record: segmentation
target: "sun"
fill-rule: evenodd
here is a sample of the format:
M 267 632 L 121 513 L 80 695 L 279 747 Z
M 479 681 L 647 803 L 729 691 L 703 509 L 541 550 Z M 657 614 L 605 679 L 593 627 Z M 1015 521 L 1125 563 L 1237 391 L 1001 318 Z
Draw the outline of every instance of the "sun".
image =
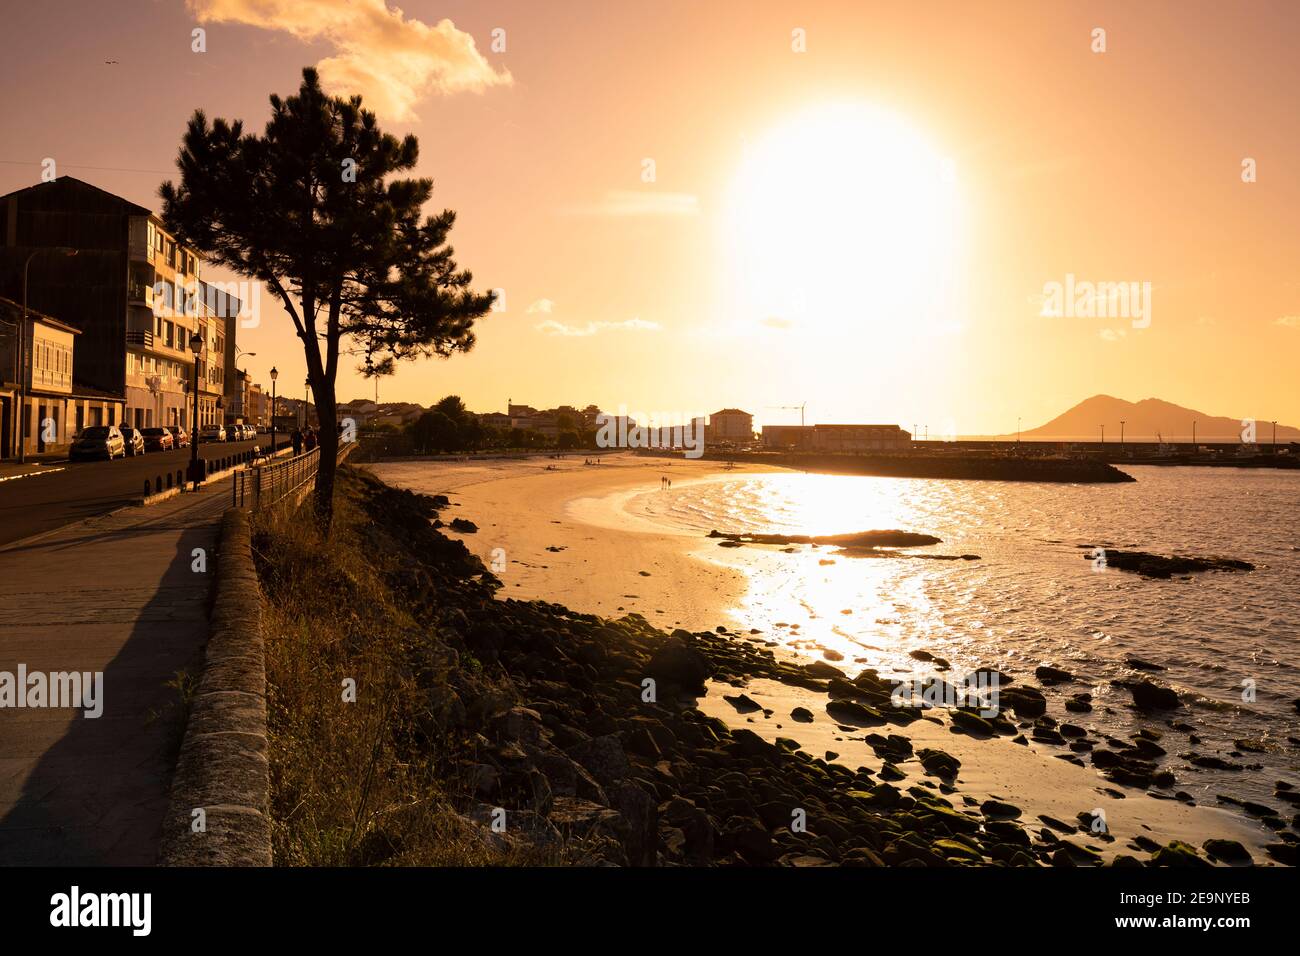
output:
M 723 240 L 727 269 L 727 309 L 731 319 L 810 334 L 860 335 L 868 330 L 877 344 L 883 337 L 906 338 L 945 320 L 951 293 L 958 213 L 954 165 L 903 119 L 869 103 L 839 103 L 809 109 L 774 128 L 748 147 L 728 193 Z

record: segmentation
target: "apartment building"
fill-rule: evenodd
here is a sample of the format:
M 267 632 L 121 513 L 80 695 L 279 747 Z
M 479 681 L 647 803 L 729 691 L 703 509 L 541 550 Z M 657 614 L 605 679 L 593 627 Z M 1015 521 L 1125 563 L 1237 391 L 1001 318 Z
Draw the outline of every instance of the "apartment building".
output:
M 712 414 L 706 427 L 705 440 L 710 445 L 726 443 L 750 443 L 754 438 L 752 414 L 734 408 L 726 408 Z
M 238 299 L 212 301 L 204 292 L 199 253 L 178 243 L 152 211 L 74 177 L 62 177 L 0 197 L 0 294 L 22 301 L 25 265 L 28 305 L 78 330 L 72 369 L 74 387 L 122 401 L 124 420 L 139 427 L 193 424 L 194 356 L 189 347 L 191 337 L 201 336 L 206 347 L 200 358 L 200 422 L 220 419 L 221 400 L 233 361 L 234 314 L 221 314 L 238 305 Z

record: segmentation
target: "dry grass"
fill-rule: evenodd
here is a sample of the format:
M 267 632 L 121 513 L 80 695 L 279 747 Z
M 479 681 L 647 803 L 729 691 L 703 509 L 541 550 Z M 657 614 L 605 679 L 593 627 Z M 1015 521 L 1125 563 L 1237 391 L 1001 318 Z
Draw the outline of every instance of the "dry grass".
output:
M 357 484 L 348 480 L 342 469 L 337 487 L 334 526 L 328 542 L 315 527 L 307 511 L 258 518 L 254 531 L 254 551 L 262 584 L 266 643 L 274 858 L 278 865 L 333 866 L 380 865 L 511 865 L 555 862 L 492 838 L 456 811 L 470 805 L 453 780 L 451 756 L 458 743 L 441 732 L 436 716 L 440 675 L 429 676 L 429 659 L 437 660 L 436 647 L 421 624 L 395 600 L 382 575 L 392 555 L 361 543 L 375 536 L 358 534 L 367 521 L 356 501 Z M 344 701 L 344 682 L 355 680 L 355 702 Z M 421 661 L 419 684 L 412 661 Z

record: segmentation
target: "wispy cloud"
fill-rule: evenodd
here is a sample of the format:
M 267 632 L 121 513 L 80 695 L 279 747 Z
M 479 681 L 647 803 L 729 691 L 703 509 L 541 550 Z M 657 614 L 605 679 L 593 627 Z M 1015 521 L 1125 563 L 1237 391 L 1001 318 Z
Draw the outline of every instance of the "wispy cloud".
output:
M 589 322 L 582 326 L 568 325 L 552 319 L 546 320 L 535 326 L 536 330 L 551 335 L 569 337 L 586 337 L 605 331 L 621 330 L 634 331 L 658 331 L 662 328 L 658 323 L 637 318 L 633 318 L 622 322 Z
M 570 207 L 565 211 L 573 215 L 621 217 L 677 217 L 699 215 L 698 197 L 692 194 L 648 191 L 613 190 L 606 193 L 602 200 L 597 203 Z
M 428 93 L 482 92 L 489 87 L 513 83 L 509 70 L 495 70 L 478 50 L 473 37 L 445 18 L 433 25 L 405 16 L 400 9 L 388 6 L 385 0 L 187 0 L 187 5 L 200 23 L 232 23 L 285 32 L 304 42 L 326 41 L 336 52 L 317 63 L 323 85 L 333 93 L 363 95 L 366 106 L 385 118 L 401 121 L 416 119 L 414 104 Z
M 535 314 L 539 313 L 548 314 L 552 313 L 554 306 L 554 301 L 544 298 L 536 300 L 527 306 L 526 311 L 527 314 Z
M 1285 315 L 1277 319 L 1274 324 L 1281 326 L 1292 328 L 1300 328 L 1300 315 Z

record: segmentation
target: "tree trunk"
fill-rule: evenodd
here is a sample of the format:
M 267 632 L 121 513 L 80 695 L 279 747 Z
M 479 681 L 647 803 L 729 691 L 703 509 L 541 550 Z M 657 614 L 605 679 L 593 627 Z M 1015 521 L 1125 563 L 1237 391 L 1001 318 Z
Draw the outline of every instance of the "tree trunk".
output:
M 319 423 L 319 461 L 315 489 L 315 508 L 319 525 L 324 532 L 328 533 L 332 522 L 333 494 L 339 444 L 336 399 L 332 383 L 329 387 L 317 390 L 316 401 Z

